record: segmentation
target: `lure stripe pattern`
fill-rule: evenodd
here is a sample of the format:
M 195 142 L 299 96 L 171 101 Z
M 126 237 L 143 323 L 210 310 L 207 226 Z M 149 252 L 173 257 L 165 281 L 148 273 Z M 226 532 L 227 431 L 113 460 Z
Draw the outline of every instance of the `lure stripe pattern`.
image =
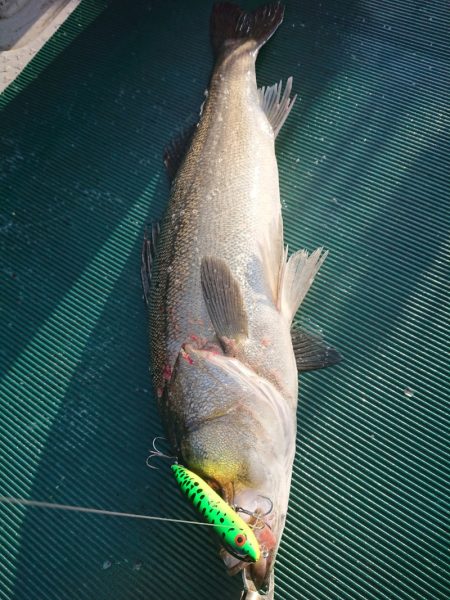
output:
M 241 559 L 256 563 L 260 556 L 260 548 L 253 531 L 225 501 L 203 480 L 194 473 L 181 465 L 176 464 L 171 467 L 181 491 L 185 494 L 199 514 L 209 523 L 215 525 L 214 530 L 219 536 L 222 543 L 230 553 Z

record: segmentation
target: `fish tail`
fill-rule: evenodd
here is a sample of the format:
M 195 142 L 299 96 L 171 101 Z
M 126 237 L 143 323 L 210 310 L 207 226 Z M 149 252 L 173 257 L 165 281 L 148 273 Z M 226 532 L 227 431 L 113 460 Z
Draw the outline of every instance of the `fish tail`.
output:
M 273 34 L 282 22 L 284 14 L 284 6 L 279 2 L 272 3 L 262 6 L 251 12 L 246 12 L 236 5 L 230 2 L 222 2 L 214 5 L 210 20 L 211 42 L 216 55 L 232 50 L 251 40 L 255 42 L 255 50 L 259 49 Z

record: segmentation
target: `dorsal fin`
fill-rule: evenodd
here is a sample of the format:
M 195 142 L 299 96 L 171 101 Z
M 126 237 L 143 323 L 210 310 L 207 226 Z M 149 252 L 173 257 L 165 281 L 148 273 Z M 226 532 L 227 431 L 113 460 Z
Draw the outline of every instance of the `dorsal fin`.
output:
M 145 228 L 144 237 L 141 255 L 141 278 L 145 302 L 148 306 L 152 269 L 156 253 L 156 248 L 160 230 L 160 226 L 159 222 L 155 221 Z
M 170 181 L 173 181 L 182 163 L 191 143 L 194 132 L 196 128 L 196 124 L 195 124 L 188 127 L 181 133 L 172 139 L 166 147 L 164 151 L 163 159 Z
M 291 255 L 287 261 L 283 266 L 280 275 L 280 281 L 278 303 L 278 307 L 285 315 L 290 322 L 294 316 L 315 278 L 328 253 L 327 251 L 323 252 L 323 248 L 319 248 L 310 254 L 305 250 L 300 250 Z

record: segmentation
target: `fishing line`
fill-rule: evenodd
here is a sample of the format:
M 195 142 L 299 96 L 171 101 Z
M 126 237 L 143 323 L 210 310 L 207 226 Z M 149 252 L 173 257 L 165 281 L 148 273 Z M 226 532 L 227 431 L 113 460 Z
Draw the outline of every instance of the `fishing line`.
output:
M 166 517 L 160 517 L 156 516 L 130 513 L 92 508 L 60 504 L 41 501 L 29 500 L 20 498 L 5 496 L 0 496 L 0 504 L 10 504 L 38 508 L 58 510 L 64 510 L 68 511 L 120 517 L 157 521 L 185 524 L 212 527 L 227 527 L 227 525 L 214 524 Z

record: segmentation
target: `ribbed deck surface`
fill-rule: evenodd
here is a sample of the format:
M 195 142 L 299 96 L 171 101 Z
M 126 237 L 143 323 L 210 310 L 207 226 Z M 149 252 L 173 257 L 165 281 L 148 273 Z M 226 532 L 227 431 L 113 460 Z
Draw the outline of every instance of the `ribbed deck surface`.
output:
M 323 333 L 346 357 L 340 367 L 302 377 L 297 454 L 288 522 L 277 565 L 277 599 L 352 600 L 449 600 L 449 561 L 449 221 L 449 16 L 446 3 L 290 1 L 284 25 L 261 53 L 257 73 L 262 85 L 292 76 L 299 99 L 277 142 L 286 236 L 290 248 L 326 246 L 331 252 L 298 318 Z M 211 2 L 112 2 L 106 9 L 102 3 L 86 0 L 2 98 L 0 118 L 0 319 L 0 494 L 191 519 L 191 514 L 165 465 L 153 472 L 144 465 L 153 437 L 162 433 L 147 372 L 147 325 L 138 276 L 143 224 L 160 216 L 168 198 L 161 157 L 164 144 L 198 112 L 212 61 L 207 36 Z M 226 577 L 207 532 L 201 528 L 0 506 L 0 600 L 238 599 L 241 580 Z

